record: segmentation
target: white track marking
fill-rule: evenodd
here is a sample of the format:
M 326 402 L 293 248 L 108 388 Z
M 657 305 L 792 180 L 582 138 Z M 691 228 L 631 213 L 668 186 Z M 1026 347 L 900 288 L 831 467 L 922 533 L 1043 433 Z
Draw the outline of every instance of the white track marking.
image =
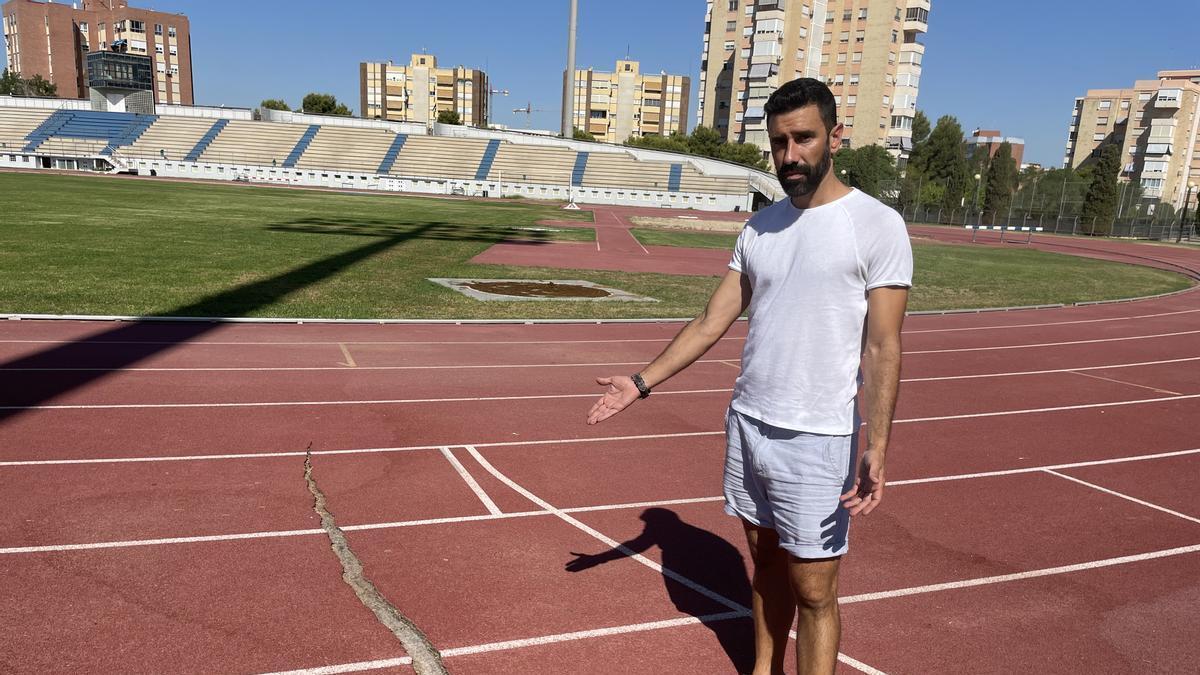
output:
M 641 554 L 635 552 L 547 502 L 521 486 L 490 464 L 474 446 L 464 446 L 467 450 L 483 468 L 512 489 L 542 508 L 599 541 L 687 588 L 744 615 L 750 615 L 749 609 L 653 561 Z
M 902 355 L 916 355 L 1006 350 L 1051 347 L 1087 344 L 1092 344 L 1173 337 L 1198 334 L 1200 330 L 1166 333 L 1110 338 L 1056 342 L 978 347 L 938 349 L 933 350 L 905 351 Z
M 368 670 L 374 670 L 412 665 L 412 658 L 406 656 L 396 658 L 357 662 L 303 669 L 271 672 L 265 675 L 334 675 L 342 673 L 357 672 Z
M 346 361 L 341 364 L 351 368 L 356 368 L 357 364 L 350 353 L 348 347 L 343 343 L 339 343 L 339 347 Z
M 1200 448 L 1185 450 L 1087 461 L 1013 469 L 930 477 L 914 479 L 887 481 L 887 486 L 911 485 L 938 482 L 963 480 L 1043 472 L 1049 470 L 1060 470 L 1168 458 L 1200 454 Z
M 338 345 L 342 344 L 356 346 L 414 346 L 473 345 L 477 346 L 502 345 L 594 344 L 647 343 L 670 342 L 674 337 L 652 338 L 625 338 L 574 340 L 559 339 L 553 340 L 491 340 L 463 341 L 448 340 L 426 341 L 355 341 L 351 340 L 337 341 L 194 341 L 190 340 L 158 341 L 93 340 L 89 337 L 85 336 L 75 340 L 0 339 L 0 344 L 64 344 L 80 346 L 119 345 L 216 346 L 269 346 L 273 347 Z M 745 337 L 725 336 L 719 339 L 725 341 L 745 341 Z M 682 320 L 674 323 L 686 323 Z
M 902 332 L 907 335 L 914 334 L 995 330 L 1044 327 L 1132 320 L 1170 316 L 1200 312 L 1200 309 L 1186 310 L 1129 316 L 1112 317 L 1092 319 L 1006 325 L 999 325 L 937 329 L 907 330 Z
M 836 659 L 844 664 L 868 675 L 886 675 L 885 672 L 870 666 L 839 652 Z
M 723 501 L 723 497 L 709 497 L 689 498 L 655 501 L 649 501 L 595 506 L 562 508 L 561 511 L 565 513 L 580 513 L 637 508 L 644 508 L 707 503 Z
M 742 618 L 748 615 L 737 610 L 698 617 L 684 617 L 668 620 L 641 623 L 587 630 L 514 640 L 440 650 L 443 657 L 454 657 L 579 640 L 670 628 Z
M 275 372 L 334 371 L 351 374 L 362 371 L 472 370 L 477 369 L 585 368 L 639 366 L 646 365 L 641 361 L 636 362 L 507 364 L 404 366 L 356 366 L 352 371 L 343 366 L 291 367 L 189 367 L 73 368 L 7 368 L 0 366 L 0 372 L 234 372 Z M 908 378 L 902 379 L 901 383 L 944 381 L 1006 377 L 1126 368 L 1200 361 L 1200 356 L 1171 359 L 1067 368 L 958 375 Z M 727 365 L 740 370 L 740 359 L 705 359 L 694 363 Z
M 1045 469 L 1044 473 L 1050 474 L 1069 481 L 1077 483 L 1101 492 L 1107 494 L 1186 520 L 1195 523 L 1200 524 L 1200 518 L 1187 515 L 1150 502 L 1145 501 L 1080 479 L 1072 476 L 1067 475 L 1051 469 Z
M 439 449 L 443 455 L 450 463 L 491 514 L 499 516 L 502 512 L 478 483 L 466 468 L 454 455 L 448 447 L 443 447 Z
M 1188 546 L 1055 567 L 1002 575 L 998 575 L 973 579 L 849 596 L 839 598 L 840 604 L 853 604 L 928 593 L 990 585 L 1008 582 L 1069 573 L 1189 554 L 1200 553 L 1200 545 Z
M 45 404 L 26 406 L 0 406 L 0 410 L 38 410 L 45 411 L 68 410 L 147 409 L 238 408 L 373 405 L 398 405 L 543 400 L 590 398 L 598 396 L 595 392 L 585 393 L 432 398 L 392 399 L 221 402 L 173 403 L 108 403 L 86 404 Z M 1189 398 L 1194 396 L 1103 377 L 1089 375 L 1079 371 L 1096 370 L 1197 361 L 1200 357 L 1115 365 L 1095 366 L 1034 371 L 1018 371 L 1003 373 L 901 379 L 902 383 L 926 382 L 1067 373 L 1100 379 L 1168 394 L 1175 398 Z M 709 394 L 720 394 L 732 392 L 733 388 L 712 388 L 708 389 L 670 390 L 657 392 L 661 396 Z
M 1022 376 L 1061 373 L 1081 373 L 1081 371 L 1116 369 L 1200 361 L 1200 357 L 1189 357 L 1185 358 L 1104 365 L 1025 371 L 1018 371 L 947 376 L 940 376 L 917 378 L 906 378 L 901 380 L 901 383 L 928 382 Z
M 742 618 L 744 614 L 740 612 L 727 612 L 697 617 L 684 617 L 668 620 L 632 624 L 513 640 L 438 650 L 443 658 L 448 658 L 566 642 L 625 634 L 636 633 Z M 411 661 L 408 656 L 401 658 L 351 663 L 308 669 L 275 672 L 268 675 L 319 675 L 361 671 L 408 665 Z
M 250 372 L 331 371 L 348 372 L 345 366 L 283 366 L 275 367 L 265 366 L 263 367 L 144 367 L 112 368 L 100 367 L 20 368 L 0 367 L 0 372 L 109 372 L 113 371 L 126 372 Z M 380 366 L 356 366 L 353 371 L 393 371 L 438 370 L 561 368 L 563 368 L 644 366 L 646 361 L 631 361 L 629 362 L 573 363 L 468 364 Z M 694 363 L 707 363 L 726 364 L 731 361 L 737 362 L 741 359 L 702 359 Z
M 418 404 L 560 399 L 583 398 L 594 398 L 601 395 L 594 392 L 583 394 L 560 394 L 482 397 L 455 397 L 420 399 L 325 400 L 305 401 L 263 401 L 241 402 L 103 404 L 78 404 L 15 406 L 0 406 L 0 410 L 91 410 L 124 409 L 238 408 L 329 406 Z M 731 388 L 670 391 L 659 391 L 658 395 L 673 395 L 727 393 Z
M 1119 384 L 1171 395 L 1180 396 L 1182 393 L 1139 384 L 1117 379 L 1105 377 L 1084 372 L 1080 372 L 1082 369 L 1067 371 L 1074 374 L 1090 378 Z
M 7 548 L 0 549 L 0 554 L 36 553 L 159 545 L 213 542 L 235 540 L 314 535 L 325 534 L 321 529 L 258 532 L 169 538 Z M 927 483 L 965 480 L 1079 468 L 1177 457 L 1200 454 L 1200 448 L 1194 449 L 1024 468 L 893 481 L 889 481 L 888 486 L 917 485 Z M 550 510 L 538 510 L 488 515 L 459 516 L 341 526 L 342 530 L 348 532 L 463 523 L 554 515 Z M 719 502 L 724 500 L 722 496 L 703 497 L 575 507 L 558 509 L 563 513 L 570 514 Z
M 1115 407 L 1200 398 L 1200 393 L 1181 396 L 1172 396 L 1156 398 L 1063 406 L 990 412 L 894 420 L 893 424 L 920 423 L 1002 416 L 1031 414 L 1111 407 Z

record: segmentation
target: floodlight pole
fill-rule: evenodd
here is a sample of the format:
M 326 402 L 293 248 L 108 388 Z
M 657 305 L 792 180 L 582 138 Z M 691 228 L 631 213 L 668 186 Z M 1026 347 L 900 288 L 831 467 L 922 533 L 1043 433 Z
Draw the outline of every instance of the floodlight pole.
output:
M 578 0 L 570 0 L 567 61 L 562 102 L 562 125 L 561 132 L 563 138 L 568 139 L 573 138 L 573 118 L 575 55 L 576 49 L 577 18 Z

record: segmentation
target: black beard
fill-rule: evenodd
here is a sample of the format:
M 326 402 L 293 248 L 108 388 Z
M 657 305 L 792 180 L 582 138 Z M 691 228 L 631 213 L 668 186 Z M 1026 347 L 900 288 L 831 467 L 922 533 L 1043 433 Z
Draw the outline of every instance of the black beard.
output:
M 821 161 L 815 166 L 797 163 L 789 163 L 779 168 L 776 173 L 781 186 L 787 195 L 792 198 L 807 196 L 817 189 L 820 183 L 832 166 L 832 155 L 830 150 L 827 146 Z M 802 177 L 784 180 L 783 174 L 798 172 Z

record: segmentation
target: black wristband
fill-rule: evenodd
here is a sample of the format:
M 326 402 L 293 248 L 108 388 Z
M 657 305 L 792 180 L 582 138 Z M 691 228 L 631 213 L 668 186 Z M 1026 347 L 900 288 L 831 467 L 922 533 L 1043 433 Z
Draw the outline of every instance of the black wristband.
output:
M 643 399 L 648 397 L 652 392 L 650 388 L 648 387 L 639 373 L 636 373 L 631 376 L 632 380 L 639 392 L 639 398 Z

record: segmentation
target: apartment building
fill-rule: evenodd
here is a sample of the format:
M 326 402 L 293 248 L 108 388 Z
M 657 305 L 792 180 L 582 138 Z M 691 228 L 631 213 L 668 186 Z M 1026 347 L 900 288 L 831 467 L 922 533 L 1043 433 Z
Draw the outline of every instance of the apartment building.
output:
M 813 77 L 828 83 L 838 101 L 839 120 L 846 125 L 846 139 L 852 147 L 868 144 L 882 145 L 899 158 L 906 158 L 912 146 L 911 129 L 915 115 L 925 46 L 919 40 L 927 31 L 931 0 L 710 0 L 707 4 L 699 93 L 699 123 L 714 128 L 730 142 L 749 142 L 768 149 L 764 106 L 769 96 L 780 85 L 798 77 Z
M 975 129 L 970 137 L 965 138 L 967 158 L 973 158 L 977 152 L 986 152 L 989 160 L 994 157 L 1002 144 L 1006 142 L 1010 144 L 1012 156 L 1017 167 L 1022 167 L 1025 144 L 1024 139 L 1016 137 L 1006 137 L 998 130 Z
M 1114 144 L 1121 149 L 1122 166 L 1119 181 L 1140 183 L 1143 199 L 1150 202 L 1168 202 L 1181 209 L 1189 184 L 1200 184 L 1200 70 L 1165 70 L 1157 72 L 1157 79 L 1137 81 L 1129 88 L 1088 90 L 1086 95 L 1075 99 L 1063 166 L 1077 169 L 1093 161 L 1099 154 L 1102 145 Z
M 117 40 L 126 40 L 129 54 L 145 56 L 151 60 L 154 83 L 152 91 L 156 103 L 193 105 L 194 97 L 189 20 L 185 15 L 129 7 L 127 0 L 84 0 L 70 4 L 29 0 L 7 0 L 0 8 L 2 14 L 7 68 L 27 78 L 40 75 L 57 86 L 59 96 L 65 98 L 89 98 L 86 55 L 90 52 L 105 51 Z
M 639 61 L 617 60 L 614 72 L 599 72 L 592 68 L 576 70 L 574 84 L 574 127 L 591 132 L 600 142 L 621 143 L 632 137 L 640 137 L 652 135 L 665 136 L 674 132 L 687 133 L 690 89 L 690 78 L 686 76 L 662 73 L 646 74 L 641 72 Z
M 430 124 L 436 121 L 439 113 L 445 111 L 457 112 L 463 124 L 473 126 L 487 126 L 490 115 L 488 108 L 490 82 L 485 71 L 458 66 L 451 68 L 438 68 L 436 56 L 428 54 L 413 54 L 407 66 L 392 63 L 364 62 L 360 64 L 361 115 L 367 118 Z

